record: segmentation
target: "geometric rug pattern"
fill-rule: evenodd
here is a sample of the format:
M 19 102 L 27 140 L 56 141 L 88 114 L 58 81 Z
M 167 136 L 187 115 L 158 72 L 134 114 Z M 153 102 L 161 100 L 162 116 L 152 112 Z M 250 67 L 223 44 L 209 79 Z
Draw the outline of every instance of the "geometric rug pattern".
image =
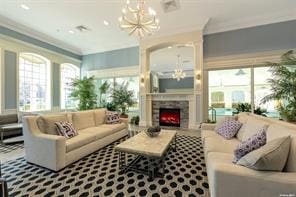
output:
M 166 168 L 164 178 L 155 177 L 153 181 L 143 174 L 131 171 L 124 173 L 118 169 L 118 152 L 114 152 L 114 146 L 127 139 L 126 137 L 119 140 L 87 156 L 56 173 L 51 171 L 26 162 L 24 158 L 8 161 L 2 165 L 2 169 L 3 177 L 7 179 L 9 192 L 10 196 L 79 196 L 83 197 L 90 196 L 110 196 L 114 197 L 133 196 L 150 196 L 154 197 L 161 196 L 209 196 L 206 168 L 205 163 L 201 139 L 197 137 L 178 135 L 177 139 L 178 144 L 177 151 L 170 151 L 165 161 Z M 128 155 L 129 162 L 133 159 L 133 155 Z
M 24 143 L 22 142 L 18 142 L 20 143 L 3 144 L 0 144 L 0 153 L 5 154 L 6 154 L 18 149 L 23 149 L 24 147 Z

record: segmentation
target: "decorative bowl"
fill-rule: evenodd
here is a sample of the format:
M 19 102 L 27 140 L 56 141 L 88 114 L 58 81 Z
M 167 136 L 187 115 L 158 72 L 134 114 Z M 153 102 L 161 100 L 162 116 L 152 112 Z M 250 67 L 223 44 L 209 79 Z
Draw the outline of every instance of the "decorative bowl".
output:
M 145 131 L 146 134 L 150 137 L 155 137 L 159 135 L 161 131 L 161 128 L 158 126 L 154 126 L 156 127 L 150 127 L 146 130 Z

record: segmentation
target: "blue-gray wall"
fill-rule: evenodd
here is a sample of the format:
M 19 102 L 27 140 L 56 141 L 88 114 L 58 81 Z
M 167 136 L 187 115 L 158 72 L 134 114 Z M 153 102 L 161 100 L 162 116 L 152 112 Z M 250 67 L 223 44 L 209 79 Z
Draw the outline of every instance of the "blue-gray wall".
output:
M 204 54 L 205 58 L 216 57 L 230 55 L 249 53 L 262 52 L 276 50 L 287 50 L 296 48 L 296 20 L 271 24 L 248 28 L 224 32 L 207 35 L 204 36 Z M 100 53 L 97 53 L 83 56 L 82 61 L 82 72 L 91 70 L 137 65 L 139 64 L 139 47 L 133 47 L 131 48 L 122 49 Z
M 4 94 L 5 104 L 4 108 L 7 110 L 12 109 L 16 109 L 17 105 L 16 101 L 17 99 L 17 81 L 16 77 L 17 69 L 17 54 L 14 52 L 8 51 L 4 51 L 4 82 L 5 80 L 4 87 Z
M 296 49 L 296 20 L 284 22 L 254 27 L 224 32 L 207 35 L 204 36 L 204 53 L 206 58 L 223 56 L 227 55 L 231 55 L 249 53 L 262 52 L 275 50 L 290 49 Z
M 194 81 L 193 77 L 187 77 L 189 78 L 180 79 L 182 80 L 178 81 L 175 79 L 159 79 L 159 92 L 165 92 L 166 89 L 183 89 L 194 88 Z
M 0 25 L 0 34 L 2 34 L 13 38 L 25 42 L 50 50 L 64 55 L 80 60 L 82 59 L 82 56 L 71 52 L 63 49 L 59 47 L 42 41 L 26 35 L 12 30 Z
M 122 67 L 139 65 L 139 48 L 137 47 L 133 47 L 129 48 L 121 49 L 116 50 L 99 53 L 91 54 L 83 56 L 82 61 L 82 73 L 85 71 L 110 68 Z

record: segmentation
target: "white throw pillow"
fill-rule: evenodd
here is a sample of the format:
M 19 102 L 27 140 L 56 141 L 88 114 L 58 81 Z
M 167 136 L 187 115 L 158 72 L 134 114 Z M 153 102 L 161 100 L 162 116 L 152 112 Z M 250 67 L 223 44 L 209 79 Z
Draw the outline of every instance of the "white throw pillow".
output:
M 269 142 L 265 145 L 260 148 L 253 151 L 249 153 L 240 159 L 236 164 L 241 165 L 255 170 L 274 171 L 283 171 L 284 168 L 286 164 L 289 152 L 291 140 L 290 136 L 285 136 L 287 137 L 282 137 L 271 141 Z

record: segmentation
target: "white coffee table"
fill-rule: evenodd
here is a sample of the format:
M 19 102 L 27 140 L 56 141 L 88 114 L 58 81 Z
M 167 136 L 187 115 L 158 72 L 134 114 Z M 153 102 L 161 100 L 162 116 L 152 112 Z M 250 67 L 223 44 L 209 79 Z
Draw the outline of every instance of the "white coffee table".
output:
M 134 136 L 121 143 L 115 147 L 115 151 L 119 151 L 119 165 L 120 169 L 125 171 L 133 170 L 138 172 L 147 173 L 152 179 L 156 176 L 163 176 L 165 168 L 165 159 L 170 149 L 173 148 L 176 152 L 177 144 L 177 132 L 173 130 L 162 130 L 160 134 L 156 137 L 149 137 L 145 132 L 141 132 Z M 136 164 L 143 158 L 147 158 L 148 162 L 147 169 L 138 168 Z M 126 154 L 132 154 L 137 156 L 132 162 L 128 163 L 127 162 Z M 162 172 L 158 171 L 162 168 Z

